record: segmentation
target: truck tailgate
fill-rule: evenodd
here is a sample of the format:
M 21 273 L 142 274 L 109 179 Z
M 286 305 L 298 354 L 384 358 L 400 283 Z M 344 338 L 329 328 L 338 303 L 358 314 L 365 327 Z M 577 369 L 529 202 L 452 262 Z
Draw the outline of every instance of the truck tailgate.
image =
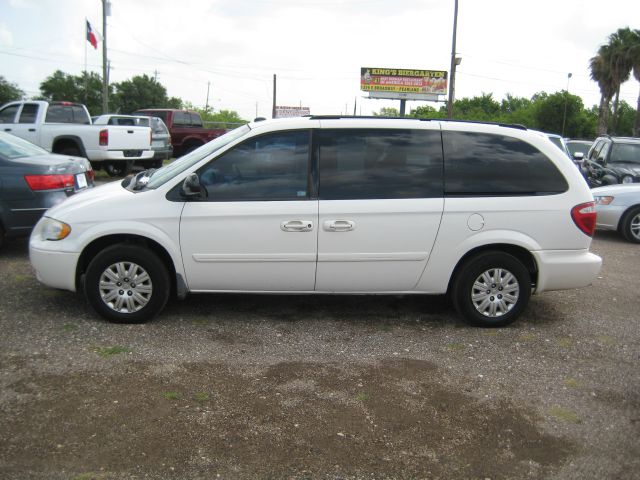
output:
M 108 150 L 149 150 L 151 143 L 151 130 L 149 127 L 127 126 L 108 126 L 109 137 L 108 146 Z

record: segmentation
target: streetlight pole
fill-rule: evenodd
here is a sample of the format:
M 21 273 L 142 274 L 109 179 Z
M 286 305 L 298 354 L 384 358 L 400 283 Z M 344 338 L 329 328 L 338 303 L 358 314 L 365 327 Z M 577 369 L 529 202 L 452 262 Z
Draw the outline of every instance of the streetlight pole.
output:
M 569 85 L 569 81 L 572 76 L 572 73 L 568 73 L 567 78 L 567 87 L 565 91 L 565 95 L 564 110 L 563 116 L 562 131 L 561 136 L 564 137 L 565 133 L 565 128 L 567 111 L 568 93 Z
M 447 114 L 449 119 L 453 119 L 453 104 L 455 96 L 455 74 L 457 62 L 456 61 L 456 41 L 457 27 L 458 5 L 458 0 L 455 0 L 454 16 L 453 31 L 452 41 L 451 64 L 450 68 L 449 91 L 449 95 L 447 109 Z

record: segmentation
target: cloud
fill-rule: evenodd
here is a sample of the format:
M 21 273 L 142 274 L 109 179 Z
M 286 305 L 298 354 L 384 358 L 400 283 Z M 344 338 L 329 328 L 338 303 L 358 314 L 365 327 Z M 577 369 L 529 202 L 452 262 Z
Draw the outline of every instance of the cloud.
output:
M 0 24 L 0 46 L 12 46 L 14 42 L 13 41 L 13 36 L 11 32 L 6 25 L 2 24 Z

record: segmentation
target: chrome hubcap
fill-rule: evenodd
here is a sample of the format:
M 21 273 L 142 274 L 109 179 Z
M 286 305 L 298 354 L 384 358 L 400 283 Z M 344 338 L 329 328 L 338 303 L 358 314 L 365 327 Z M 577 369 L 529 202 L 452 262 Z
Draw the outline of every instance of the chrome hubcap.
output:
M 640 240 L 640 213 L 636 214 L 631 220 L 630 225 L 630 229 L 631 233 L 635 238 Z
M 519 294 L 519 284 L 516 278 L 512 273 L 505 269 L 496 268 L 487 270 L 477 277 L 473 285 L 471 293 L 471 298 L 474 306 L 478 312 L 487 317 L 499 317 L 507 313 L 514 307 L 518 300 Z
M 99 289 L 101 298 L 106 305 L 113 310 L 120 313 L 132 313 L 140 310 L 145 307 L 151 298 L 153 290 L 151 279 L 146 271 L 140 266 L 131 262 L 118 262 L 107 267 L 100 276 Z

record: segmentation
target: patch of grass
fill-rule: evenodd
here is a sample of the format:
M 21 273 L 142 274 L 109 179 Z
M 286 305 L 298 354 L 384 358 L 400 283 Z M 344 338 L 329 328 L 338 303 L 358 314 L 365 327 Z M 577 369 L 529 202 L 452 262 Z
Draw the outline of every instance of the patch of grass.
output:
M 194 399 L 199 402 L 204 402 L 209 400 L 210 398 L 209 394 L 208 394 L 204 392 L 198 392 L 194 394 Z
M 615 344 L 616 342 L 615 338 L 607 335 L 601 335 L 597 337 L 599 342 L 607 346 L 611 346 Z
M 482 335 L 491 337 L 495 337 L 499 335 L 499 332 L 496 330 L 483 330 L 482 333 Z
M 211 322 L 210 321 L 208 318 L 204 317 L 198 317 L 194 319 L 193 319 L 191 323 L 195 325 L 207 325 Z
M 465 345 L 461 343 L 449 343 L 448 345 L 447 343 L 447 348 L 452 351 L 461 351 L 465 349 Z
M 517 338 L 521 341 L 527 342 L 531 341 L 535 341 L 537 339 L 536 335 L 535 335 L 531 333 L 523 333 Z
M 177 392 L 163 392 L 163 397 L 168 400 L 178 400 L 181 398 L 181 394 Z
M 17 274 L 13 276 L 13 278 L 14 282 L 19 283 L 24 283 L 32 279 L 31 275 Z
M 387 323 L 384 323 L 379 325 L 379 330 L 383 332 L 389 332 L 392 330 L 392 326 L 391 325 Z
M 548 412 L 551 416 L 556 418 L 567 422 L 576 424 L 581 422 L 580 417 L 574 412 L 570 410 L 560 407 L 555 406 L 555 407 L 550 408 Z
M 565 386 L 576 389 L 580 388 L 583 384 L 578 380 L 574 378 L 568 378 L 564 380 L 564 382 Z
M 75 330 L 79 327 L 76 326 L 78 325 L 67 323 L 62 327 L 65 332 L 70 332 Z
M 109 347 L 96 347 L 93 351 L 105 359 L 111 356 L 123 353 L 127 353 L 131 351 L 129 348 L 122 346 L 113 346 Z
M 370 399 L 370 397 L 368 394 L 364 393 L 359 393 L 356 398 L 358 401 L 363 402 L 364 402 Z
M 564 338 L 558 338 L 556 341 L 557 345 L 564 348 L 568 348 L 568 347 L 572 346 L 573 342 L 570 338 L 566 337 L 562 337 Z

